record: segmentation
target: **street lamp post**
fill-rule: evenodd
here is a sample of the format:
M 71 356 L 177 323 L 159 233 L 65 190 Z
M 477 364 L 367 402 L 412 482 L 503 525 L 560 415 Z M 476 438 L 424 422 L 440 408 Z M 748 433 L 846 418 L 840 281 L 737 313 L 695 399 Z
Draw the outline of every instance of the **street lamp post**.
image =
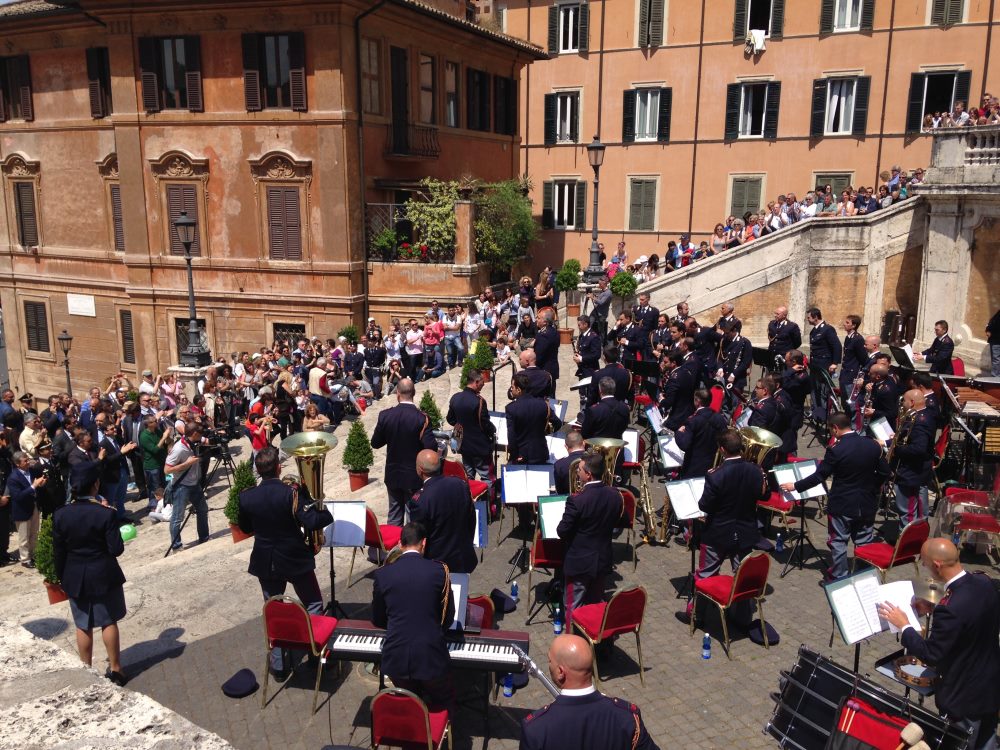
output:
M 589 284 L 595 284 L 604 273 L 600 260 L 600 251 L 598 243 L 598 214 L 599 170 L 602 165 L 606 146 L 594 134 L 593 141 L 586 147 L 589 164 L 594 170 L 593 193 L 593 206 L 592 241 L 590 249 L 590 259 L 589 264 L 584 273 L 584 281 Z
M 73 394 L 71 381 L 69 361 L 69 355 L 71 348 L 73 338 L 65 328 L 57 338 L 64 356 L 63 364 L 65 369 L 66 375 L 67 392 L 71 398 Z
M 189 316 L 188 337 L 188 348 L 179 354 L 180 364 L 186 367 L 203 367 L 209 365 L 212 360 L 210 351 L 203 345 L 201 333 L 197 320 L 194 293 L 191 248 L 196 235 L 197 221 L 189 217 L 183 210 L 174 222 L 174 227 L 180 241 L 184 247 L 187 270 Z

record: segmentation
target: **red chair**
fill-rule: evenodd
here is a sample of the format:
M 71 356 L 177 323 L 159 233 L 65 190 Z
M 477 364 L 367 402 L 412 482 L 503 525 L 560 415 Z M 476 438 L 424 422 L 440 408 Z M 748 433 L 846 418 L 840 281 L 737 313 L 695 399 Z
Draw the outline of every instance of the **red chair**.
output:
M 561 539 L 543 539 L 540 528 L 536 528 L 529 554 L 528 581 L 528 592 L 532 591 L 531 580 L 532 572 L 537 569 L 543 569 L 552 572 L 563 565 L 564 553 L 564 545 Z
M 593 667 L 595 676 L 601 680 L 598 670 L 595 646 L 608 638 L 631 632 L 635 634 L 641 682 L 644 686 L 644 672 L 641 653 L 640 633 L 647 600 L 647 591 L 641 586 L 616 592 L 609 602 L 585 605 L 572 610 L 572 627 L 591 643 L 593 654 Z
M 963 377 L 966 375 L 964 362 L 961 358 L 955 357 L 952 360 L 953 375 L 959 377 Z
M 385 558 L 389 551 L 398 545 L 403 527 L 386 524 L 379 524 L 372 509 L 366 508 L 366 518 L 365 545 L 376 549 L 379 561 L 378 567 L 382 567 Z M 352 554 L 348 580 L 348 589 L 353 585 L 351 581 L 356 554 L 359 548 L 354 547 Z
M 430 711 L 424 702 L 412 692 L 398 688 L 390 688 L 381 691 L 372 699 L 370 711 L 372 732 L 371 745 L 373 749 L 383 744 L 409 748 L 426 746 L 428 750 L 435 750 L 444 746 L 444 737 L 448 738 L 448 747 L 452 748 L 452 735 L 448 710 Z
M 311 712 L 316 713 L 317 698 L 324 665 L 330 652 L 329 644 L 338 623 L 336 618 L 323 615 L 309 614 L 300 602 L 288 596 L 274 596 L 267 600 L 263 607 L 263 619 L 265 631 L 266 649 L 261 709 L 267 706 L 267 691 L 270 673 L 270 655 L 273 648 L 289 650 L 305 650 L 319 659 Z M 294 670 L 290 670 L 288 677 L 280 683 L 282 687 L 291 679 Z
M 470 480 L 467 476 L 463 465 L 459 462 L 447 459 L 443 461 L 443 475 L 452 477 L 461 478 L 469 485 L 470 491 L 473 501 L 479 501 L 489 489 L 489 483 L 475 479 Z
M 723 388 L 717 385 L 713 385 L 710 389 L 710 396 L 711 398 L 709 407 L 713 412 L 718 413 L 720 412 L 725 396 L 725 392 Z
M 880 571 L 881 583 L 885 583 L 889 569 L 912 562 L 919 577 L 918 561 L 921 547 L 929 536 L 930 527 L 927 519 L 918 519 L 904 527 L 894 546 L 884 542 L 875 542 L 856 547 L 851 567 L 852 573 L 858 559 L 868 563 Z
M 467 600 L 467 612 L 470 605 L 478 606 L 484 610 L 480 627 L 486 629 L 492 629 L 495 615 L 495 606 L 491 596 L 479 594 L 477 595 L 469 596 Z
M 633 534 L 635 522 L 637 501 L 634 495 L 629 490 L 621 489 L 619 491 L 623 499 L 624 517 L 628 519 L 628 524 L 624 527 L 627 531 L 627 543 L 631 547 L 633 566 L 634 571 L 637 566 L 636 546 L 633 540 Z
M 779 517 L 781 524 L 787 535 L 790 524 L 794 523 L 794 519 L 790 517 L 798 505 L 794 502 L 785 499 L 780 491 L 773 491 L 767 500 L 757 502 L 757 507 Z
M 743 559 L 734 575 L 717 575 L 706 578 L 695 578 L 695 596 L 690 616 L 689 634 L 693 635 L 696 627 L 697 602 L 698 596 L 706 597 L 719 608 L 724 637 L 724 648 L 728 658 L 732 658 L 729 648 L 730 642 L 726 617 L 726 610 L 736 603 L 752 599 L 757 602 L 758 612 L 765 648 L 769 648 L 763 609 L 763 600 L 766 589 L 771 560 L 767 554 L 761 551 L 754 551 Z

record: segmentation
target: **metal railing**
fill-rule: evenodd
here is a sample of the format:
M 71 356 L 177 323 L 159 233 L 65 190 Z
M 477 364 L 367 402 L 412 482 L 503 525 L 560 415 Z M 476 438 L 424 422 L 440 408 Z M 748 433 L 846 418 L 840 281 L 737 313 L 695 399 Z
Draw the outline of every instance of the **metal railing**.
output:
M 437 128 L 410 124 L 405 125 L 389 124 L 387 128 L 387 135 L 385 151 L 386 155 L 431 158 L 437 158 L 440 153 Z
M 406 204 L 392 203 L 365 203 L 365 226 L 367 242 L 367 257 L 368 261 L 391 262 L 406 260 L 422 260 L 434 263 L 453 263 L 455 258 L 455 250 L 454 246 L 444 251 L 429 250 L 427 258 L 402 258 L 399 246 L 406 243 L 419 248 L 420 240 L 407 216 Z M 375 248 L 375 238 L 386 229 L 392 229 L 396 235 L 396 247 L 391 252 Z

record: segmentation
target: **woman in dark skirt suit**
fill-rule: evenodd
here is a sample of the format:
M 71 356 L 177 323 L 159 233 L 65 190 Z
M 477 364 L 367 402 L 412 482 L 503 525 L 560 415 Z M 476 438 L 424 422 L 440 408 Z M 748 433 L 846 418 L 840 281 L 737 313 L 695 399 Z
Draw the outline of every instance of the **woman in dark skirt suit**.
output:
M 124 552 L 124 545 L 115 511 L 106 500 L 97 495 L 100 479 L 100 465 L 96 462 L 84 471 L 73 503 L 59 508 L 55 511 L 53 523 L 53 540 L 56 569 L 63 589 L 68 596 L 75 625 L 78 649 L 81 660 L 88 665 L 92 665 L 93 627 L 102 628 L 102 637 L 110 664 L 105 676 L 117 685 L 125 685 L 126 679 L 121 671 L 118 622 L 126 613 L 123 584 L 126 580 L 116 558 Z

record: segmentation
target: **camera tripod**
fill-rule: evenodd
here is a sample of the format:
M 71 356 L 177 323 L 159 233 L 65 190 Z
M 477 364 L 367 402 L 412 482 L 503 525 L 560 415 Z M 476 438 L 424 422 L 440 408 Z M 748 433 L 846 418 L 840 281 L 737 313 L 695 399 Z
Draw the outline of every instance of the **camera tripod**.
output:
M 234 473 L 236 469 L 233 457 L 226 443 L 220 443 L 211 447 L 210 463 L 204 484 L 205 490 L 211 485 L 219 469 L 224 468 L 223 473 L 230 488 L 232 487 L 231 477 Z

